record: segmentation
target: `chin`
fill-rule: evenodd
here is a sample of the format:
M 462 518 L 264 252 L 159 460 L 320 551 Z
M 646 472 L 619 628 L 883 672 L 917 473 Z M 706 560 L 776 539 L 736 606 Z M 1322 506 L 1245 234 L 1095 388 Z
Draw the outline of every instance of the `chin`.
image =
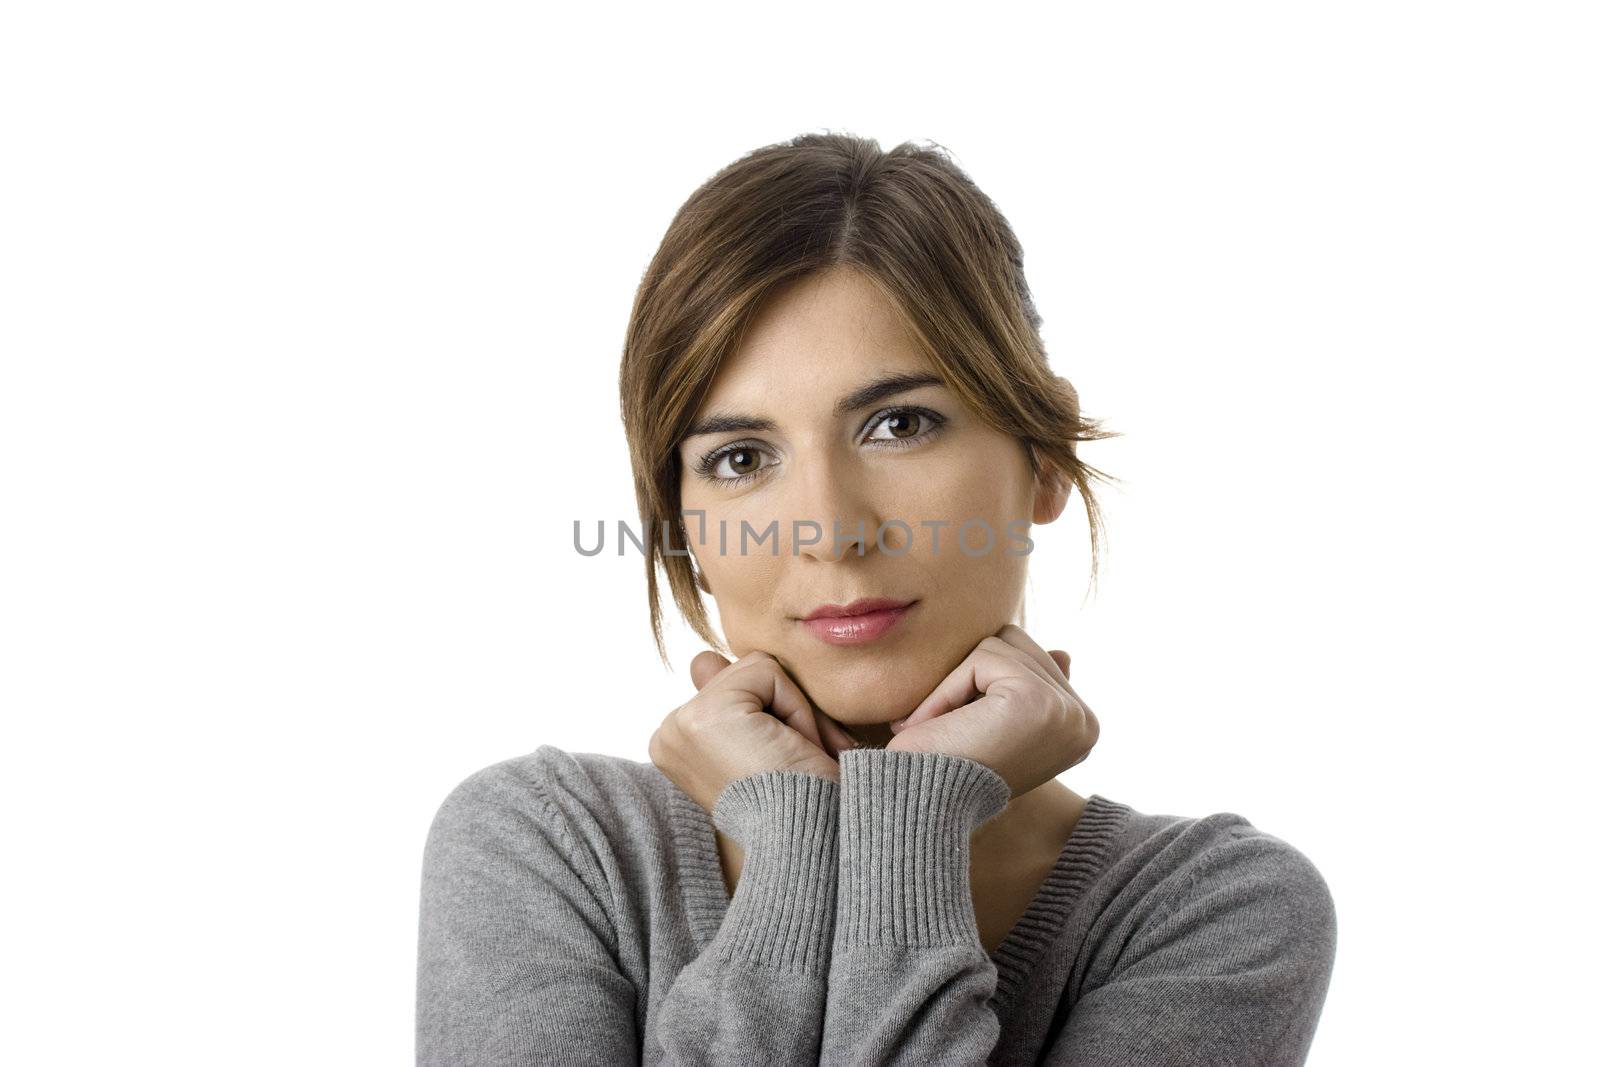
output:
M 824 687 L 824 691 L 810 691 L 815 706 L 841 725 L 865 727 L 881 724 L 886 727 L 893 720 L 907 715 L 916 708 L 927 692 L 913 696 L 891 697 L 878 690 L 879 698 L 872 698 L 873 690 L 869 687 L 842 692 L 832 699 Z M 864 691 L 870 698 L 863 703 Z
M 835 708 L 819 702 L 819 707 L 835 721 L 842 725 L 854 727 L 888 726 L 891 721 L 908 714 L 917 705 L 911 704 L 905 710 L 894 713 L 885 713 L 882 707 L 875 705 L 869 708 Z

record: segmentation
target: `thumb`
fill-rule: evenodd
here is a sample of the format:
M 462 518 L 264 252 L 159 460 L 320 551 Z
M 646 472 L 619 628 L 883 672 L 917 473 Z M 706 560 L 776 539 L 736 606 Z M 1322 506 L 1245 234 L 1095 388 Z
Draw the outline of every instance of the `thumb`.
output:
M 726 658 L 711 650 L 705 650 L 696 655 L 690 665 L 690 674 L 697 691 L 703 689 L 718 674 L 731 663 Z
M 1065 651 L 1059 650 L 1050 650 L 1049 655 L 1053 658 L 1064 674 L 1070 679 L 1070 657 Z

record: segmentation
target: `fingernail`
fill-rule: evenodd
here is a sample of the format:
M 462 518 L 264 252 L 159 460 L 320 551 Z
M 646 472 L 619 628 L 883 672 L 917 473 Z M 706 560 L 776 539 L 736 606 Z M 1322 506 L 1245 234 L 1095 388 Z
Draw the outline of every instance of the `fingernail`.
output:
M 898 733 L 903 727 L 909 716 L 906 716 L 899 719 L 893 720 L 890 724 L 892 732 Z

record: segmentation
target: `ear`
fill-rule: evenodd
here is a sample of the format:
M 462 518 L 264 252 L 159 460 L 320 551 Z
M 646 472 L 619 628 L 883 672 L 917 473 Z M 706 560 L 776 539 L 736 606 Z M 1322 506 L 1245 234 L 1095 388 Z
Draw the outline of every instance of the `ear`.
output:
M 1064 478 L 1059 469 L 1050 460 L 1040 458 L 1040 472 L 1036 480 L 1032 523 L 1041 525 L 1055 521 L 1062 513 L 1070 495 L 1071 483 Z

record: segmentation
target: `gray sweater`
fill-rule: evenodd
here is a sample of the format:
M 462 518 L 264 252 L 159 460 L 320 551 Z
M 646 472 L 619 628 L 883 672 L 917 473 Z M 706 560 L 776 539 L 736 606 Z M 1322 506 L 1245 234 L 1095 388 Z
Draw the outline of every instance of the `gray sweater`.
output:
M 1070 1064 L 1074 1067 L 1304 1063 L 1335 960 L 1335 912 L 1326 882 L 1302 852 L 1231 813 L 1195 818 L 1146 814 L 1095 793 L 1026 913 L 992 955 L 982 948 L 971 897 L 969 835 L 1010 802 L 1007 782 L 984 764 L 957 756 L 872 749 L 844 751 L 839 782 L 794 771 L 768 771 L 730 782 L 709 815 L 651 764 L 548 746 L 472 773 L 444 799 L 427 837 L 422 869 L 416 1031 L 418 1065 L 629 1064 Z M 745 866 L 730 899 L 717 855 L 716 828 L 741 844 Z

